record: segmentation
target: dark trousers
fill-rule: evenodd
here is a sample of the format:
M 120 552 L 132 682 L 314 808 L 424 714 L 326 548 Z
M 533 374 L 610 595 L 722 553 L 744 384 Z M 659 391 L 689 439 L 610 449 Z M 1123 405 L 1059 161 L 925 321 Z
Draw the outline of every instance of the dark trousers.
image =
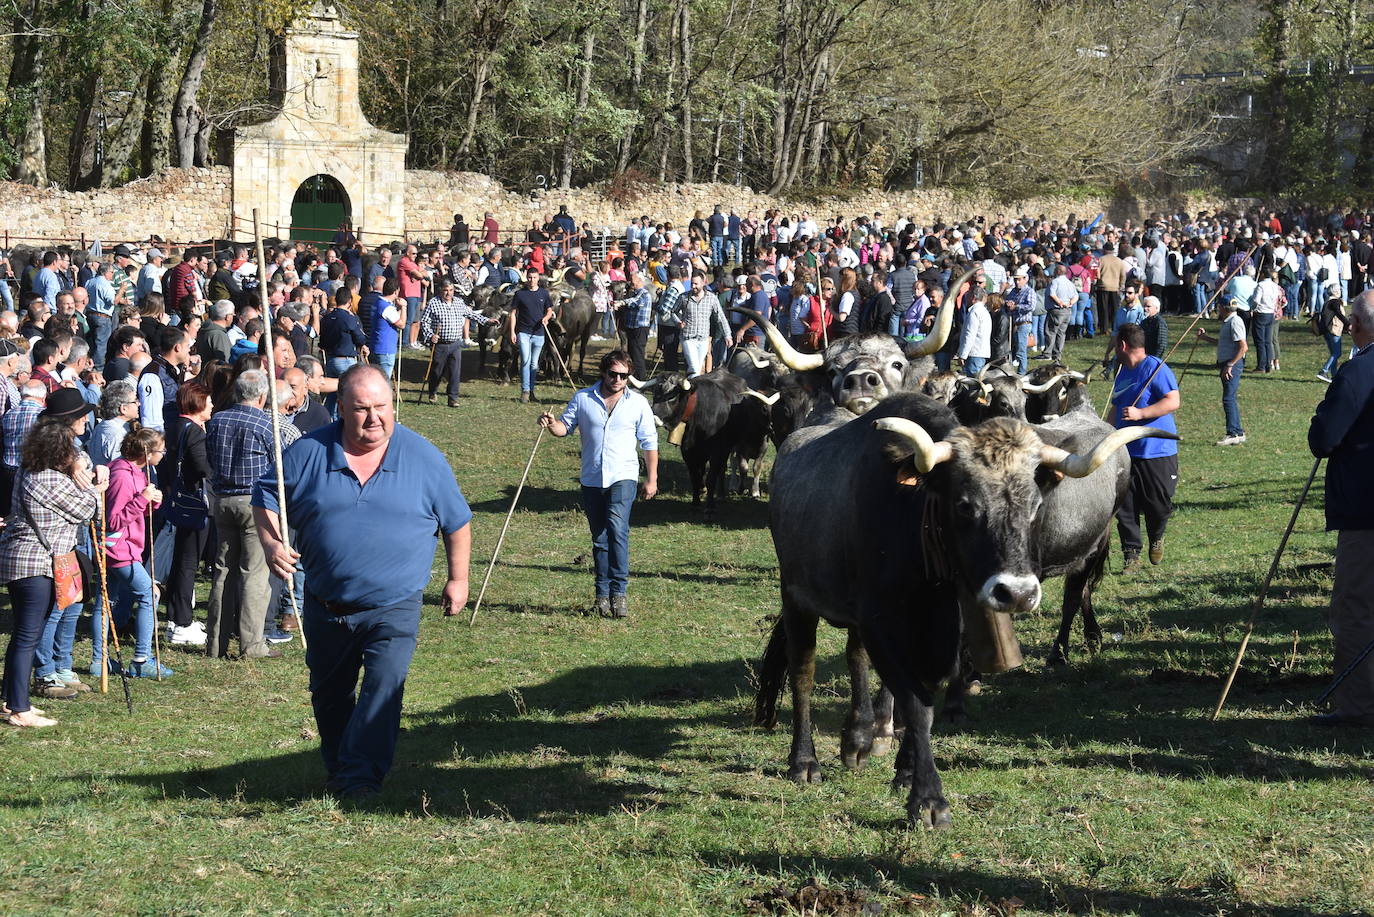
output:
M 435 347 L 432 366 L 429 374 L 428 393 L 431 397 L 436 394 L 441 378 L 448 375 L 447 398 L 450 403 L 456 402 L 459 396 L 461 369 L 462 341 L 455 341 L 449 343 L 439 342 Z
M 5 699 L 11 711 L 17 713 L 27 712 L 30 708 L 29 687 L 35 660 L 35 653 L 46 618 L 53 609 L 56 596 L 53 577 L 38 576 L 18 579 L 7 584 L 14 618 L 12 636 L 5 657 L 3 684 Z
M 1152 544 L 1164 537 L 1173 506 L 1173 496 L 1177 485 L 1178 467 L 1177 454 L 1147 459 L 1131 458 L 1130 484 L 1116 514 L 1118 533 L 1124 554 L 1140 553 L 1142 546 L 1139 518 L 1143 513 L 1149 540 Z
M 332 789 L 344 793 L 360 787 L 378 788 L 392 765 L 398 736 L 405 678 L 417 643 L 422 593 L 388 607 L 362 610 L 340 615 L 328 609 L 314 596 L 307 592 L 302 623 L 308 642 L 306 662 L 310 672 L 310 688 L 322 753 Z
M 658 340 L 662 355 L 663 364 L 663 370 L 667 372 L 676 372 L 679 368 L 679 355 L 681 336 L 681 328 L 674 326 L 660 325 L 658 329 Z
M 17 475 L 17 468 L 0 463 L 0 517 L 6 517 L 10 514 L 12 507 L 13 484 Z
M 649 329 L 645 327 L 624 329 L 627 339 L 627 347 L 632 363 L 632 371 L 636 378 L 642 380 L 647 379 L 645 356 Z
M 1111 329 L 1117 311 L 1120 307 L 1123 295 L 1118 291 L 1098 290 L 1095 295 L 1095 301 L 1097 322 L 1096 328 L 1106 331 Z
M 209 537 L 210 527 L 208 523 L 205 528 L 177 527 L 171 564 L 165 579 L 167 594 L 166 603 L 170 620 L 178 627 L 188 627 L 193 621 L 194 593 L 199 565 Z

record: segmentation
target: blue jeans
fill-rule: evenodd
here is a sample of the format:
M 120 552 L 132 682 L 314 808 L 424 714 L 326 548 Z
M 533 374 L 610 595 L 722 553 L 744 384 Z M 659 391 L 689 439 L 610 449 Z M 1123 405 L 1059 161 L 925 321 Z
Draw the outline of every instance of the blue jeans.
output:
M 943 350 L 934 353 L 934 362 L 937 370 L 944 371 L 949 371 L 952 364 L 953 355 L 947 351 Z
M 405 679 L 417 642 L 422 593 L 417 593 L 395 605 L 335 615 L 310 593 L 305 596 L 302 623 L 308 644 L 306 656 L 314 714 L 321 742 L 321 753 L 333 788 L 344 793 L 359 787 L 379 787 L 392 766 L 398 736 Z
M 533 393 L 540 355 L 545 343 L 545 335 L 520 332 L 517 336 L 521 360 L 521 391 Z
M 1301 282 L 1295 280 L 1292 284 L 1284 288 L 1287 300 L 1287 304 L 1285 308 L 1285 315 L 1290 318 L 1296 318 L 1299 312 L 1300 306 Z
M 85 314 L 90 330 L 91 354 L 96 368 L 103 371 L 106 361 L 108 343 L 113 333 L 113 322 L 111 317 L 88 309 Z
M 141 561 L 124 566 L 107 568 L 107 581 L 112 609 L 111 613 L 117 629 L 123 627 L 133 614 L 135 631 L 134 660 L 145 660 L 152 655 L 155 620 L 151 579 Z M 97 593 L 93 602 L 92 635 L 92 670 L 98 672 L 103 661 L 101 635 L 108 626 L 105 622 L 103 599 Z
M 59 671 L 71 671 L 73 667 L 72 655 L 77 628 L 83 607 L 82 602 L 77 602 L 65 609 L 53 608 L 45 621 L 35 653 L 35 676 L 39 678 L 50 676 Z
M 1238 362 L 1231 369 L 1231 379 L 1222 378 L 1222 400 L 1225 416 L 1227 436 L 1238 436 L 1244 434 L 1238 404 L 1238 391 L 1244 366 L 1243 362 Z
M 629 569 L 629 531 L 631 511 L 638 483 L 633 480 L 623 480 L 604 488 L 582 485 L 583 504 L 593 541 L 593 554 L 595 574 L 595 593 L 597 597 L 627 594 Z
M 1020 373 L 1024 374 L 1029 371 L 1028 350 L 1028 338 L 1031 332 L 1031 323 L 1023 323 L 1014 327 L 1013 356 L 1018 364 Z
M 385 374 L 390 381 L 397 357 L 396 353 L 386 354 L 374 353 L 370 355 L 370 362 L 379 367 Z
M 724 245 L 724 236 L 711 236 L 710 243 L 711 264 L 714 266 L 719 266 L 723 264 Z
M 609 340 L 614 339 L 616 334 L 616 329 L 614 313 L 611 308 L 607 308 L 605 311 L 599 314 L 599 334 L 603 337 Z
M 8 282 L 0 278 L 0 297 L 3 301 L 6 309 L 13 311 L 15 308 L 13 293 Z
M 972 356 L 968 356 L 964 361 L 964 370 L 965 374 L 971 377 L 977 377 L 986 364 L 988 358 Z
M 29 696 L 30 678 L 34 664 L 35 653 L 46 618 L 54 605 L 55 589 L 53 577 L 36 576 L 14 580 L 7 584 L 13 616 L 13 631 L 5 656 L 3 687 L 7 705 L 16 713 L 27 712 L 30 708 Z
M 1262 371 L 1266 371 L 1271 368 L 1274 358 L 1270 344 L 1271 327 L 1275 321 L 1274 315 L 1266 313 L 1255 313 L 1252 320 L 1252 332 L 1255 340 L 1257 353 L 1257 368 Z
M 326 376 L 330 378 L 339 378 L 347 370 L 358 362 L 356 357 L 331 357 L 326 360 L 324 368 Z M 333 419 L 338 420 L 337 399 L 337 393 L 331 392 L 326 395 L 324 404 Z
M 1074 309 L 1072 324 L 1081 326 L 1085 335 L 1091 338 L 1095 333 L 1095 311 L 1090 294 L 1080 292 L 1078 301 Z
M 1047 316 L 1047 312 L 1032 316 L 1031 330 L 1035 337 L 1036 343 L 1036 347 L 1043 352 L 1045 348 Z
M 421 312 L 421 297 L 404 297 L 406 305 L 406 328 L 416 325 L 419 321 Z
M 1210 292 L 1205 284 L 1199 282 L 1193 288 L 1193 305 L 1195 314 L 1203 312 L 1206 307 Z
M 1333 334 L 1325 334 L 1324 336 L 1329 352 L 1329 358 L 1323 366 L 1321 371 L 1323 374 L 1330 375 L 1336 370 L 1341 352 L 1341 337 Z
M 1321 309 L 1323 305 L 1322 292 L 1322 285 L 1316 277 L 1308 277 L 1306 281 L 1308 292 L 1308 301 L 1307 312 L 1310 313 Z
M 886 329 L 887 333 L 894 336 L 899 335 L 901 329 L 902 313 L 898 312 L 894 312 L 889 316 Z

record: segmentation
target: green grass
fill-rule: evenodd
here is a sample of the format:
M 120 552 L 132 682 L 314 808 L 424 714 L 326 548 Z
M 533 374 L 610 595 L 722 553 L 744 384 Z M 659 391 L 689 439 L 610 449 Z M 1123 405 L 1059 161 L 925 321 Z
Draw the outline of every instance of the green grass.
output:
M 766 733 L 749 726 L 753 666 L 778 595 L 764 503 L 735 498 L 707 525 L 692 513 L 676 448 L 665 447 L 665 495 L 634 510 L 632 616 L 627 624 L 591 618 L 586 526 L 576 504 L 576 443 L 545 438 L 476 626 L 438 615 L 438 565 L 408 686 L 397 765 L 377 808 L 353 812 L 326 798 L 299 647 L 278 663 L 214 663 L 191 651 L 168 651 L 177 674 L 168 684 L 136 683 L 132 718 L 118 692 L 48 705 L 63 722 L 50 732 L 1 732 L 0 835 L 6 841 L 0 914 L 267 914 L 314 913 L 627 915 L 784 913 L 809 899 L 788 896 L 812 879 L 827 893 L 818 912 L 858 913 L 864 899 L 890 913 L 954 914 L 1327 915 L 1367 912 L 1374 897 L 1374 736 L 1317 731 L 1301 721 L 1328 678 L 1330 642 L 1322 617 L 1330 579 L 1293 566 L 1328 559 L 1335 539 L 1322 531 L 1320 483 L 1303 512 L 1227 709 L 1216 725 L 1207 721 L 1254 596 L 1311 462 L 1304 443 L 1308 416 L 1324 390 L 1314 377 L 1325 350 L 1304 328 L 1285 327 L 1282 374 L 1245 376 L 1240 396 L 1250 443 L 1223 450 L 1219 391 L 1206 348 L 1180 347 L 1182 472 L 1165 564 L 1123 579 L 1118 555 L 1098 597 L 1108 648 L 1059 672 L 1042 665 L 1058 620 L 1059 581 L 1048 585 L 1044 610 L 1019 625 L 1028 665 L 990 680 L 961 731 L 941 727 L 934 744 L 956 822 L 943 833 L 906 830 L 902 800 L 889 794 L 890 757 L 848 774 L 838 764 L 838 730 L 847 702 L 839 633 L 824 627 L 816 711 L 825 784 L 801 789 L 783 779 L 789 730 Z M 515 403 L 515 388 L 470 383 L 460 410 L 406 404 L 400 417 L 445 448 L 474 511 L 474 596 L 533 440 L 535 408 Z M 1099 351 L 1101 340 L 1071 345 L 1075 366 Z

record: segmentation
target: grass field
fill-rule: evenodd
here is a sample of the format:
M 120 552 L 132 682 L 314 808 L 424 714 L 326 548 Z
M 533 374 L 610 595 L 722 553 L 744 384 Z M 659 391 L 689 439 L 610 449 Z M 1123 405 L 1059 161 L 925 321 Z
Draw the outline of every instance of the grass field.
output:
M 1312 462 L 1304 441 L 1309 415 L 1325 389 L 1315 378 L 1325 347 L 1301 327 L 1284 328 L 1282 373 L 1244 376 L 1240 399 L 1250 442 L 1234 449 L 1211 445 L 1225 431 L 1208 347 L 1185 344 L 1172 362 L 1181 379 L 1182 477 L 1164 565 L 1122 578 L 1116 551 L 1097 605 L 1108 645 L 1059 671 L 1041 663 L 1058 622 L 1059 581 L 1049 583 L 1043 610 L 1018 625 L 1028 665 L 989 681 L 962 729 L 939 728 L 934 745 L 956 821 L 947 832 L 907 831 L 901 798 L 889 794 L 890 757 L 848 774 L 838 762 L 838 730 L 848 697 L 838 632 L 823 627 L 816 720 L 825 784 L 802 788 L 784 780 L 789 704 L 774 734 L 749 726 L 753 667 L 778 595 L 765 503 L 736 497 L 707 525 L 692 512 L 676 448 L 665 445 L 664 495 L 635 509 L 630 621 L 590 618 L 589 541 L 577 503 L 575 442 L 545 438 L 476 626 L 438 614 L 438 564 L 408 687 L 397 765 L 377 806 L 364 812 L 341 807 L 325 794 L 299 645 L 275 663 L 215 663 L 194 652 L 170 651 L 174 680 L 136 684 L 132 718 L 117 692 L 47 705 L 63 722 L 53 731 L 0 733 L 1 914 L 501 914 L 616 915 L 816 913 L 1246 915 L 1368 914 L 1374 901 L 1374 734 L 1321 731 L 1302 722 L 1329 677 L 1330 639 L 1322 621 L 1330 574 L 1297 571 L 1295 565 L 1329 560 L 1335 537 L 1322 532 L 1320 479 L 1299 522 L 1226 711 L 1216 725 L 1207 721 L 1254 596 Z M 517 388 L 468 383 L 461 409 L 405 404 L 400 417 L 445 449 L 474 511 L 474 597 L 534 437 L 537 408 L 516 403 Z M 1070 345 L 1075 367 L 1100 354 L 1101 339 Z M 542 397 L 566 396 L 568 389 L 544 385 Z M 77 660 L 89 652 L 84 623 Z

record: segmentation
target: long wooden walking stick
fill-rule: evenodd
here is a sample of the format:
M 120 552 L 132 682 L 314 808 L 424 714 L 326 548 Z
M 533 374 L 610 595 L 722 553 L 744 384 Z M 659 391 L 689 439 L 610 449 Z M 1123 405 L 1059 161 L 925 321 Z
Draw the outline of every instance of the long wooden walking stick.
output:
M 283 546 L 290 552 L 289 532 L 280 434 L 281 422 L 275 387 L 276 376 L 273 348 L 269 345 L 266 349 L 270 412 L 272 430 L 274 465 L 276 474 L 279 534 Z M 263 246 L 259 225 L 257 208 L 253 208 L 253 226 L 258 266 L 260 289 L 267 291 L 267 279 Z M 294 578 L 288 576 L 286 583 L 292 610 L 297 619 L 303 649 L 307 648 L 306 636 L 294 587 Z M 398 379 L 400 354 L 398 345 L 397 361 Z M 268 316 L 273 321 L 276 316 Z
M 561 368 L 564 376 L 567 380 L 572 388 L 576 390 L 578 386 L 571 376 L 570 371 L 564 361 L 551 333 L 546 328 L 546 344 L 550 348 Z
M 150 582 L 150 590 L 152 594 L 152 610 L 154 621 L 154 659 L 157 672 L 156 678 L 159 682 L 163 680 L 160 656 L 160 631 L 158 618 L 157 583 L 155 572 L 155 541 L 149 539 L 148 562 L 147 572 Z M 147 515 L 146 530 L 150 539 L 155 534 L 153 526 L 153 512 L 151 504 L 147 508 Z
M 431 375 L 434 359 L 436 353 L 438 340 L 436 335 L 435 339 L 431 344 L 429 358 L 425 374 L 416 396 L 415 403 L 419 404 L 423 398 L 428 381 Z
M 528 460 L 514 496 L 483 581 L 479 594 L 469 621 L 470 626 L 474 624 L 492 574 L 496 562 L 502 547 L 520 496 L 529 474 L 536 454 L 544 433 L 547 428 L 541 424 Z
M 1315 462 L 1296 503 L 1287 526 L 1284 531 L 1276 552 L 1258 593 L 1253 603 L 1252 612 L 1232 666 L 1224 684 L 1218 701 L 1210 719 L 1213 723 L 1217 720 L 1240 668 L 1258 616 L 1291 534 L 1322 461 L 1319 457 Z
M 112 642 L 126 701 L 128 712 L 133 713 L 132 695 L 129 680 L 129 674 L 122 661 L 122 653 L 117 632 L 113 620 L 113 609 L 109 599 L 107 558 L 105 553 L 106 525 L 104 491 L 98 493 L 100 522 L 98 547 L 96 558 L 99 575 L 104 623 L 102 627 L 102 670 L 101 677 L 102 693 L 108 693 L 109 646 Z
M 99 574 L 99 591 L 101 600 L 102 618 L 100 639 L 101 645 L 101 657 L 100 690 L 102 694 L 108 693 L 108 671 L 109 629 L 108 625 L 109 605 L 103 561 L 104 541 L 99 538 L 96 525 L 93 520 L 90 524 L 90 533 L 95 552 L 99 552 L 94 561 Z
M 1370 641 L 1361 651 L 1333 681 L 1316 701 L 1318 706 L 1326 702 L 1338 688 L 1366 659 L 1374 650 L 1374 641 Z

